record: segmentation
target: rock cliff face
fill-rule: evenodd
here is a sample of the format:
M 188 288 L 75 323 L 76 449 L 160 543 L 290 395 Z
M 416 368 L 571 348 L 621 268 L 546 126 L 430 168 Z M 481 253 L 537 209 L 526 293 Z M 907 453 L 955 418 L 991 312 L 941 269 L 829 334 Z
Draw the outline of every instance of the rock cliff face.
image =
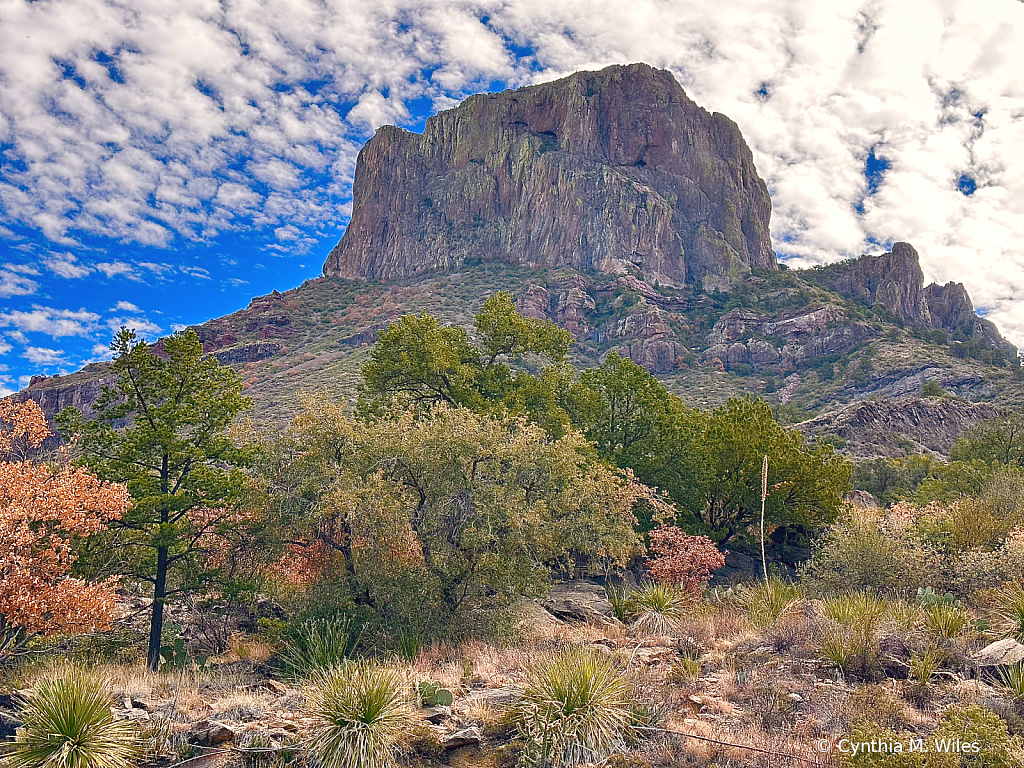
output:
M 670 73 L 638 64 L 576 74 L 558 81 L 501 93 L 473 95 L 459 106 L 428 119 L 423 135 L 383 126 L 360 151 L 354 180 L 352 217 L 344 236 L 323 265 L 326 276 L 379 279 L 403 278 L 432 269 L 450 270 L 477 260 L 501 260 L 529 266 L 567 266 L 586 271 L 623 272 L 628 265 L 640 266 L 648 281 L 676 285 L 697 282 L 725 289 L 752 267 L 777 268 L 769 236 L 770 199 L 737 126 L 722 114 L 710 114 L 692 102 Z
M 951 282 L 943 286 L 933 283 L 925 287 L 918 252 L 908 243 L 896 242 L 890 252 L 875 256 L 867 255 L 814 270 L 808 273 L 815 282 L 848 297 L 870 306 L 879 304 L 903 320 L 954 334 L 963 341 L 975 341 L 1016 357 L 1016 347 L 1002 337 L 993 323 L 978 316 L 963 284 Z

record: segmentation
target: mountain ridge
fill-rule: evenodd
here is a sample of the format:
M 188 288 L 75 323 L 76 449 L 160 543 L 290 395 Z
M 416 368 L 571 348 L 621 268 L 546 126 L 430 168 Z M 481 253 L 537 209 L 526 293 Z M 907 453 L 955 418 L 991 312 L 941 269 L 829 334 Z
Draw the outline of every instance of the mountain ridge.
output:
M 573 334 L 572 363 L 592 367 L 614 350 L 645 367 L 693 406 L 710 407 L 749 393 L 769 400 L 789 424 L 840 413 L 850 403 L 877 398 L 916 398 L 931 381 L 966 403 L 948 421 L 948 433 L 911 436 L 908 444 L 948 446 L 958 430 L 991 415 L 991 408 L 1020 404 L 1024 391 L 1017 352 L 990 321 L 978 316 L 963 284 L 925 285 L 919 255 L 909 243 L 896 242 L 890 250 L 803 271 L 779 266 L 767 240 L 770 201 L 736 125 L 693 104 L 670 74 L 641 64 L 577 74 L 550 84 L 474 97 L 439 116 L 421 135 L 382 128 L 358 156 L 352 223 L 325 263 L 326 275 L 289 290 L 254 298 L 246 308 L 194 327 L 207 352 L 239 372 L 263 424 L 282 424 L 297 408 L 299 391 L 323 391 L 328 397 L 351 398 L 377 332 L 406 312 L 432 312 L 442 321 L 472 329 L 475 310 L 497 289 L 511 292 L 524 315 L 552 320 Z M 16 397 L 37 399 L 49 417 L 70 404 L 88 410 L 110 368 L 96 363 L 71 376 L 36 379 Z M 592 254 L 564 249 L 579 237 L 581 209 L 612 232 Z M 730 247 L 724 262 L 685 249 L 701 232 Z M 577 187 L 587 191 L 548 226 L 541 215 Z M 546 150 L 537 130 L 556 117 L 563 135 Z M 508 249 L 517 230 L 539 249 L 535 258 Z M 439 211 L 454 218 L 442 231 L 416 227 Z M 813 433 L 826 435 L 850 428 L 847 421 L 813 422 Z M 689 136 L 695 150 L 679 160 L 664 148 Z M 534 121 L 493 132 L 498 113 Z M 536 183 L 555 173 L 563 187 L 536 193 Z M 639 123 L 633 118 L 651 103 L 664 112 Z M 698 190 L 692 211 L 672 191 Z M 500 172 L 508 177 L 488 187 L 468 183 Z M 570 125 L 567 109 L 576 104 L 580 126 Z M 899 441 L 886 440 L 884 450 L 903 450 Z M 686 177 L 686 163 L 707 173 Z M 491 254 L 478 251 L 489 242 L 501 247 Z M 417 166 L 421 154 L 436 165 Z M 583 185 L 588 173 L 602 184 Z

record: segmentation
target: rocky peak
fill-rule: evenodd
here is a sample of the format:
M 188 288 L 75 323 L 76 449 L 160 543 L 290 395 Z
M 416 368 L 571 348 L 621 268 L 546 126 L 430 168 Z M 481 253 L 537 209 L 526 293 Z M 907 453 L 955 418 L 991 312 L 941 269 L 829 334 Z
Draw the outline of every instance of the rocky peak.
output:
M 896 242 L 890 252 L 879 255 L 867 255 L 807 272 L 815 281 L 841 294 L 867 305 L 879 304 L 904 320 L 920 325 L 949 332 L 1016 356 L 1016 348 L 1002 337 L 993 323 L 978 316 L 963 284 L 950 282 L 943 286 L 933 283 L 925 287 L 918 253 L 909 243 Z
M 497 260 L 532 266 L 568 266 L 587 271 L 622 272 L 635 264 L 649 280 L 674 285 L 697 282 L 724 289 L 753 267 L 777 268 L 769 237 L 770 199 L 737 126 L 722 114 L 710 114 L 690 100 L 671 73 L 638 64 L 575 74 L 561 80 L 497 94 L 478 94 L 428 120 L 422 135 L 389 126 L 381 127 L 359 153 L 353 188 L 353 214 L 345 233 L 324 264 L 325 275 L 388 280 L 435 269 L 454 269 L 472 260 Z
M 824 268 L 823 272 L 829 287 L 841 294 L 868 305 L 880 304 L 900 318 L 925 325 L 931 325 L 930 313 L 924 290 L 924 279 L 917 252 L 910 243 L 899 242 L 894 244 L 891 251 L 880 255 L 864 255 L 857 259 L 838 263 Z

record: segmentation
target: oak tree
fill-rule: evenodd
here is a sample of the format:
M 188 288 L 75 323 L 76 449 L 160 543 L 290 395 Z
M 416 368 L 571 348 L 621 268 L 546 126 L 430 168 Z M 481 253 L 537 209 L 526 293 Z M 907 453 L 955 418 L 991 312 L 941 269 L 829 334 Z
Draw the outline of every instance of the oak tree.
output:
M 28 450 L 37 449 L 50 434 L 44 415 L 34 400 L 18 404 L 9 399 L 0 401 L 0 436 L 0 655 L 22 645 L 36 634 L 88 631 L 108 625 L 115 601 L 109 583 L 89 583 L 70 574 L 76 559 L 75 546 L 81 539 L 100 533 L 126 515 L 130 501 L 125 486 L 102 481 L 84 470 L 59 462 L 33 461 L 20 456 Z

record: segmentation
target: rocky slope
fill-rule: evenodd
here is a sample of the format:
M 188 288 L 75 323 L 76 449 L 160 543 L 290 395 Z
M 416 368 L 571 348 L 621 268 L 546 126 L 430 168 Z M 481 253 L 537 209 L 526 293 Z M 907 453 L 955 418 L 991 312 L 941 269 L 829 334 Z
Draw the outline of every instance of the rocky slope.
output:
M 861 400 L 828 414 L 804 422 L 796 426 L 808 437 L 830 438 L 849 455 L 859 458 L 907 455 L 914 453 L 927 453 L 945 459 L 957 438 L 970 427 L 1000 414 L 1000 410 L 992 405 L 948 398 L 925 398 L 900 397 L 886 400 Z
M 558 81 L 502 93 L 473 95 L 460 105 L 428 119 L 423 135 L 383 126 L 360 151 L 354 180 L 352 217 L 343 238 L 326 260 L 325 275 L 377 279 L 405 278 L 432 269 L 452 270 L 474 260 L 497 260 L 532 266 L 570 266 L 584 271 L 623 272 L 630 264 L 641 268 L 650 280 L 672 285 L 698 282 L 723 289 L 754 267 L 777 267 L 769 236 L 770 199 L 737 126 L 722 114 L 710 114 L 692 102 L 670 73 L 638 64 L 575 74 Z

